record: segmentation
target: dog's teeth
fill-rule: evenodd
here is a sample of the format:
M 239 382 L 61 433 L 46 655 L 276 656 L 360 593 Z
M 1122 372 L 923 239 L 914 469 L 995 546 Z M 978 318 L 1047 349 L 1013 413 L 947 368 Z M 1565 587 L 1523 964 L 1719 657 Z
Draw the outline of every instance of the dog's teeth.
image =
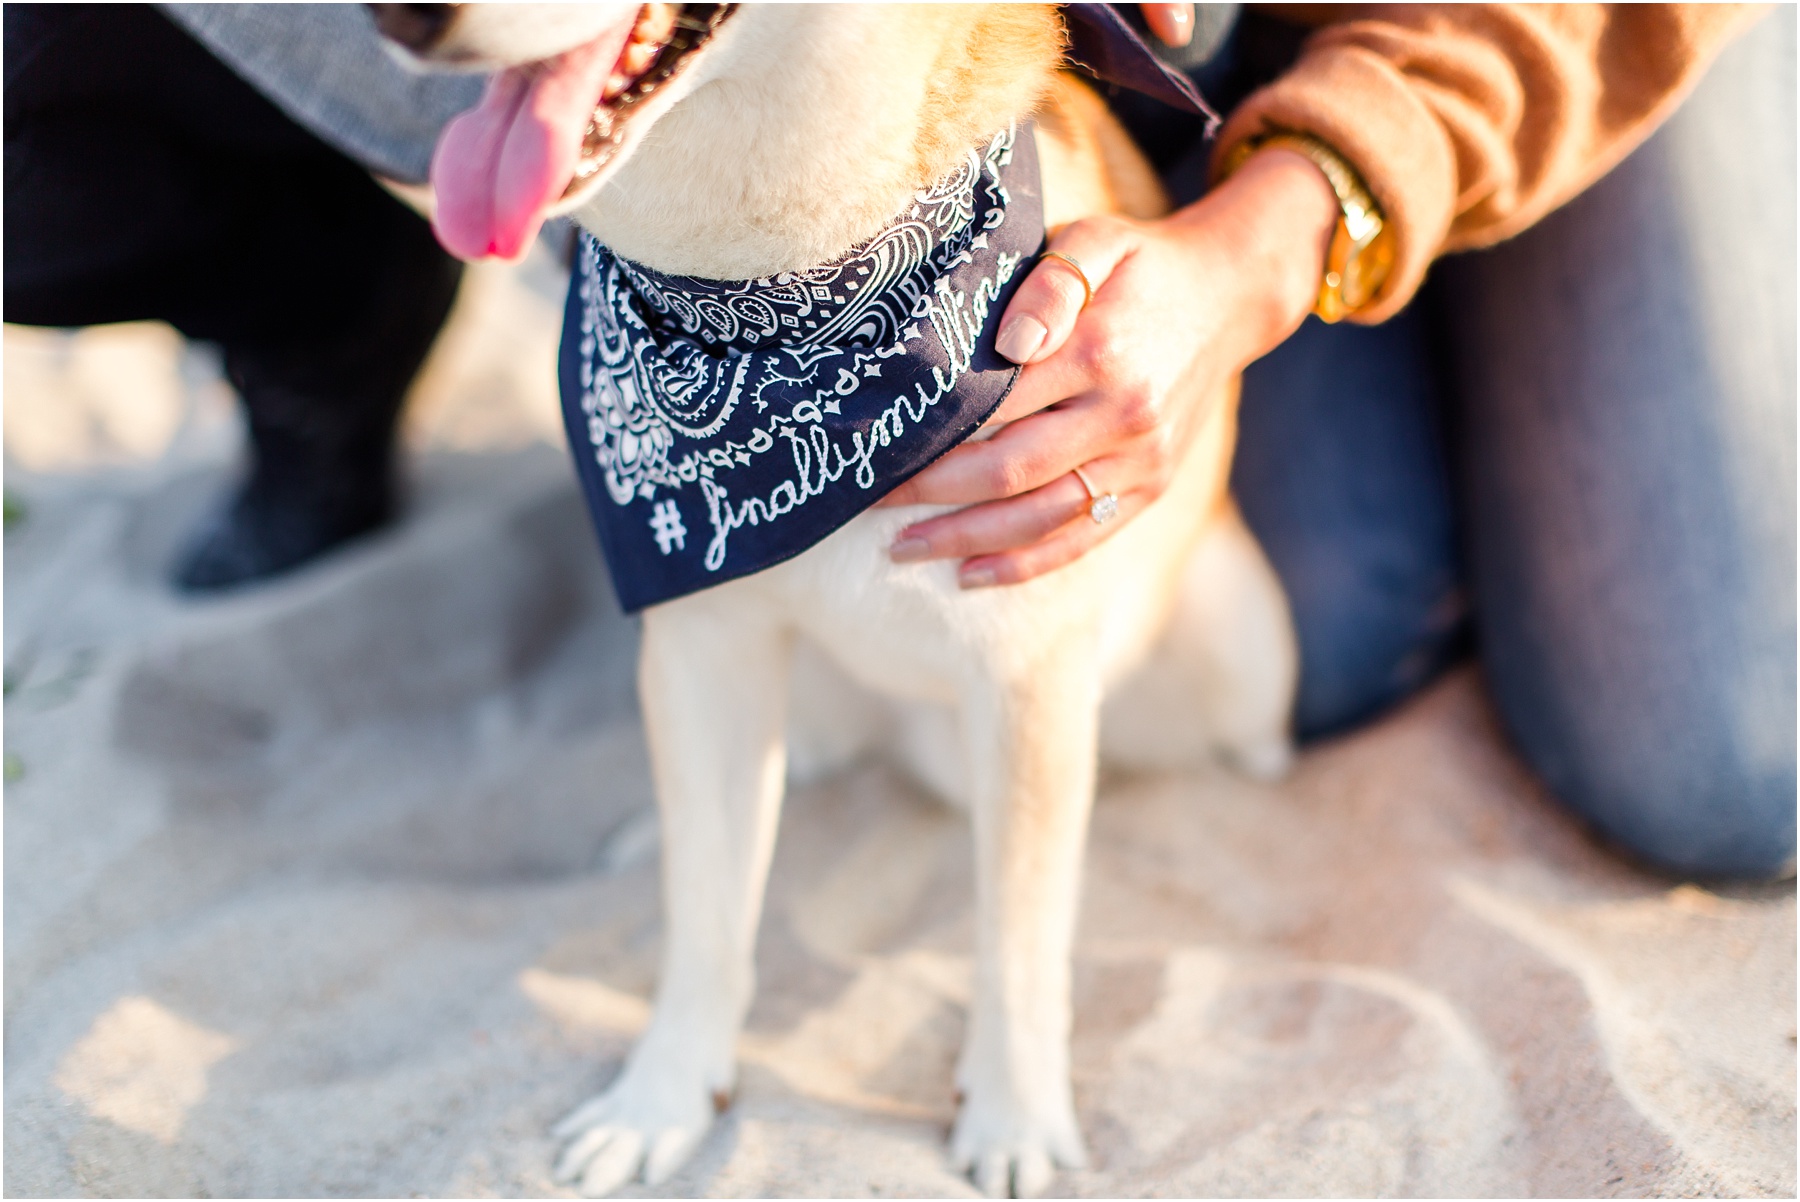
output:
M 626 75 L 633 76 L 640 75 L 649 68 L 664 45 L 660 40 L 653 42 L 634 41 L 627 45 L 619 63 Z
M 633 28 L 632 38 L 658 45 L 666 41 L 670 33 L 679 21 L 677 6 L 666 4 L 651 4 L 645 6 Z
M 618 152 L 623 143 L 623 124 L 636 106 L 672 78 L 688 56 L 709 40 L 717 25 L 737 6 L 648 4 L 643 9 L 615 71 L 609 74 L 601 97 L 588 122 L 571 184 L 564 195 L 599 172 Z

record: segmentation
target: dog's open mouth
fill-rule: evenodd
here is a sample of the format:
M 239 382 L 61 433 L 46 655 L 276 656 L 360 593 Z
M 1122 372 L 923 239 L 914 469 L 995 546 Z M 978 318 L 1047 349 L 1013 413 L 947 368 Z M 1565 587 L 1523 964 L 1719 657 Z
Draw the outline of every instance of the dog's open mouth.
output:
M 625 49 L 584 129 L 578 161 L 564 196 L 574 193 L 612 159 L 622 142 L 623 131 L 635 107 L 676 75 L 689 57 L 705 44 L 736 6 L 732 4 L 660 4 L 644 4 Z
M 516 258 L 528 245 L 547 215 L 566 208 L 597 185 L 606 166 L 616 161 L 648 108 L 673 82 L 733 11 L 734 4 L 648 4 L 638 6 L 594 40 L 549 59 L 503 70 L 492 77 L 479 105 L 447 125 L 433 158 L 431 177 L 438 200 L 434 224 L 443 245 L 462 258 Z

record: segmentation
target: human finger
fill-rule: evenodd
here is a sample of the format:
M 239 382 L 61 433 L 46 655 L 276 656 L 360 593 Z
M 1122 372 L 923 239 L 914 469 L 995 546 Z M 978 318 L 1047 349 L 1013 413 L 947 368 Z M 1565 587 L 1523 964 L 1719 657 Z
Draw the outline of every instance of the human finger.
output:
M 961 587 L 969 589 L 1021 583 L 1062 567 L 1084 555 L 1119 529 L 1149 503 L 1149 497 L 1142 492 L 1134 491 L 1117 496 L 1117 515 L 1104 523 L 1093 522 L 1085 513 L 1065 523 L 1037 541 L 1023 547 L 968 558 L 958 568 L 958 578 Z
M 1070 344 L 1065 342 L 1062 352 L 1027 366 L 1001 402 L 982 424 L 984 429 L 997 430 L 1030 415 L 1073 400 L 1091 391 L 1100 383 L 1094 358 L 1067 354 Z
M 972 504 L 1017 496 L 1042 486 L 1073 469 L 1115 449 L 1118 444 L 1110 414 L 1099 404 L 1081 403 L 1043 412 L 1004 428 L 992 439 L 964 442 L 888 495 L 885 504 Z
M 1081 396 L 1094 374 L 1087 363 L 1077 363 L 1064 356 L 1047 363 L 1035 363 L 1020 373 L 1007 396 L 982 425 L 991 437 L 1017 437 L 1016 420 Z M 874 503 L 879 509 L 937 503 L 940 496 L 939 481 L 959 474 L 952 466 L 958 459 L 991 441 L 978 436 L 951 448 L 936 461 Z M 999 498 L 1000 492 L 988 497 L 969 497 L 960 504 Z
M 1175 47 L 1186 46 L 1191 42 L 1194 30 L 1194 6 L 1189 3 L 1145 3 L 1140 5 L 1140 11 L 1154 34 L 1166 44 Z
M 1038 363 L 1050 357 L 1064 344 L 1092 296 L 1100 293 L 1108 277 L 1133 246 L 1128 223 L 1112 218 L 1094 218 L 1071 223 L 1056 235 L 1010 301 L 998 327 L 994 349 L 1004 357 L 1018 364 Z
M 888 552 L 893 560 L 900 563 L 986 555 L 1031 546 L 1089 510 L 1090 500 L 1086 490 L 1073 473 L 1068 471 L 1050 483 L 1019 496 L 973 506 L 908 526 L 896 539 Z

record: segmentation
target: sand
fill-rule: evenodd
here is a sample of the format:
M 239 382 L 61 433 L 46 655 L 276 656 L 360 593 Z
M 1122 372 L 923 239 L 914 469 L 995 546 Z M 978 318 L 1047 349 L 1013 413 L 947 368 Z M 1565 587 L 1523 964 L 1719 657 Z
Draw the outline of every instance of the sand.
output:
M 414 498 L 404 523 L 292 578 L 219 601 L 178 601 L 160 581 L 178 536 L 226 475 L 236 433 L 212 360 L 152 326 L 90 332 L 73 339 L 7 329 L 7 491 L 26 508 L 6 534 L 5 1189 L 11 1195 L 552 1195 L 550 1123 L 607 1081 L 648 1011 L 659 941 L 655 821 L 631 679 L 636 629 L 613 605 L 557 437 L 550 379 L 556 273 L 537 262 L 478 274 L 408 419 Z M 1056 1192 L 1078 1195 L 1791 1195 L 1795 1189 L 1795 916 L 1793 884 L 1711 891 L 1649 874 L 1591 839 L 1540 790 L 1507 747 L 1473 669 L 1461 669 L 1373 728 L 1308 751 L 1285 782 L 1255 785 L 1221 770 L 1105 777 L 1096 810 L 1076 962 L 1075 1089 L 1094 1167 L 1058 1177 Z M 943 1152 L 970 968 L 970 862 L 966 825 L 881 763 L 869 763 L 792 790 L 777 851 L 737 1101 L 667 1193 L 679 1195 L 968 1195 Z

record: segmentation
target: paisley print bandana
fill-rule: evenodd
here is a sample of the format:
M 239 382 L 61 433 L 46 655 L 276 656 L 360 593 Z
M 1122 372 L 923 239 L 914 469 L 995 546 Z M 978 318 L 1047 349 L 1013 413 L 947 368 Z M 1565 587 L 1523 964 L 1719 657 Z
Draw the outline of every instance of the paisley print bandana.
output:
M 768 568 L 809 549 L 974 432 L 1008 394 L 1020 370 L 993 351 L 995 326 L 1044 241 L 1038 162 L 1030 128 L 1013 127 L 970 153 L 960 168 L 917 196 L 901 217 L 836 263 L 749 281 L 716 281 L 662 274 L 620 258 L 585 232 L 579 238 L 559 360 L 563 412 L 580 479 L 621 604 L 629 612 Z

